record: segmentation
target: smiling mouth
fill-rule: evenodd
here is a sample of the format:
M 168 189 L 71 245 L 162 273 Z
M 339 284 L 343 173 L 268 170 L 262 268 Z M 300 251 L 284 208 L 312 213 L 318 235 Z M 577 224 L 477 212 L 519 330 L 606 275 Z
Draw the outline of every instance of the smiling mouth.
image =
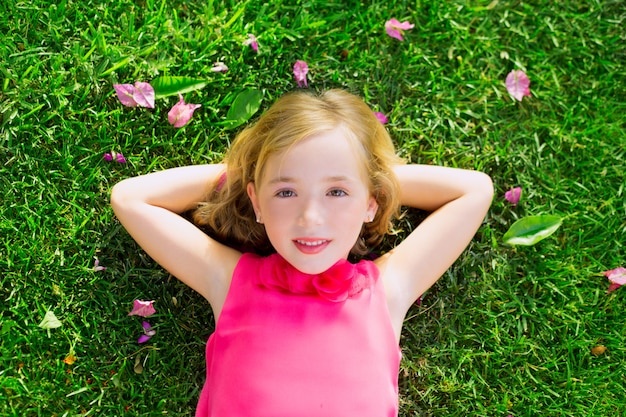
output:
M 319 240 L 300 240 L 298 238 L 295 242 L 300 245 L 308 246 L 312 247 L 321 245 L 328 242 L 329 241 L 321 239 Z
M 331 241 L 324 239 L 297 239 L 293 241 L 298 250 L 305 254 L 315 254 L 321 252 Z

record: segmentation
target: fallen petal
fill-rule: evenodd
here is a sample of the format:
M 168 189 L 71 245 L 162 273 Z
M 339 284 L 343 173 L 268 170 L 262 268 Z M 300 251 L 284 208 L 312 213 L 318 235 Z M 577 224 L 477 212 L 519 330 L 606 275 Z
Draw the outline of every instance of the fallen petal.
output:
M 228 71 L 229 68 L 222 62 L 216 62 L 211 69 L 211 71 L 216 72 L 224 72 Z
M 177 104 L 176 103 L 168 113 L 168 120 L 170 124 L 177 128 L 182 127 L 187 124 L 193 115 L 194 111 L 202 105 L 196 104 L 189 104 L 185 103 L 183 98 L 181 94 L 179 94 L 180 100 Z
M 308 69 L 308 65 L 305 61 L 297 60 L 293 68 L 293 73 L 299 87 L 308 87 L 307 79 Z
M 96 257 L 94 257 L 95 261 L 94 260 L 94 265 L 93 270 L 96 272 L 106 270 L 106 267 L 102 266 L 99 265 L 99 259 Z
M 404 30 L 412 29 L 415 25 L 408 22 L 409 21 L 399 22 L 396 18 L 392 18 L 385 23 L 385 28 L 388 35 L 392 37 L 401 41 L 404 40 L 402 35 Z
M 135 82 L 135 92 L 133 96 L 134 101 L 140 106 L 150 108 L 154 108 L 155 102 L 155 92 L 153 88 L 149 83 L 143 82 Z
M 524 96 L 530 96 L 531 94 L 529 89 L 530 81 L 526 74 L 520 70 L 513 70 L 507 75 L 505 83 L 507 90 L 512 97 L 521 102 Z
M 113 159 L 113 155 L 110 153 L 104 153 L 103 158 L 106 161 L 112 161 Z
M 128 314 L 129 316 L 136 315 L 143 317 L 147 317 L 152 315 L 156 312 L 153 306 L 154 301 L 150 301 L 134 300 L 133 307 L 132 311 Z
M 127 162 L 124 156 L 120 153 L 116 153 L 115 157 L 117 162 L 120 163 L 125 163 Z
M 615 290 L 626 283 L 626 268 L 622 267 L 619 267 L 614 269 L 605 271 L 603 273 L 609 280 L 611 283 L 607 292 L 611 292 Z
M 376 117 L 382 124 L 386 124 L 388 121 L 388 119 L 383 113 L 374 111 L 375 112 L 373 112 Z
M 144 333 L 143 335 L 139 337 L 138 342 L 139 344 L 147 342 L 150 338 L 156 334 L 156 331 L 152 329 L 151 324 L 143 320 L 142 325 Z
M 135 100 L 135 94 L 137 93 L 137 89 L 133 85 L 129 84 L 114 84 L 113 86 L 115 90 L 120 101 L 124 106 L 133 107 L 137 106 L 139 104 Z
M 251 34 L 248 34 L 248 39 L 243 42 L 243 45 L 249 45 L 254 51 L 258 53 L 258 43 L 256 38 L 255 35 Z
M 515 206 L 516 206 L 519 201 L 521 196 L 522 188 L 520 187 L 515 187 L 505 193 L 505 199 Z

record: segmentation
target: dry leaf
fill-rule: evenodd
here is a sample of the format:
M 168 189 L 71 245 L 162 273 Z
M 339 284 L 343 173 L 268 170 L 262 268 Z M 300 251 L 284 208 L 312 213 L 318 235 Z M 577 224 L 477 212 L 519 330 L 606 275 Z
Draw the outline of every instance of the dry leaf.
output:
M 134 365 L 133 369 L 135 373 L 140 374 L 142 374 L 144 368 L 141 362 L 140 356 L 137 356 L 135 359 Z
M 605 353 L 607 349 L 606 347 L 602 345 L 597 345 L 599 346 L 596 346 L 591 349 L 591 353 L 595 356 L 599 356 Z
M 75 363 L 77 359 L 77 357 L 72 353 L 71 353 L 66 356 L 66 358 L 62 361 L 68 365 L 71 365 Z

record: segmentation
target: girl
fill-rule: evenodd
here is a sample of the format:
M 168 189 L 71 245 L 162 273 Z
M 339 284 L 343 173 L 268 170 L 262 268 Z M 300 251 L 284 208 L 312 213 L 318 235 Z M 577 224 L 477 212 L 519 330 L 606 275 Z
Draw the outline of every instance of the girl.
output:
M 383 125 L 362 100 L 344 91 L 332 90 L 317 96 L 302 92 L 282 96 L 256 123 L 238 135 L 222 164 L 181 167 L 125 180 L 114 186 L 110 200 L 116 214 L 133 238 L 164 268 L 206 298 L 213 311 L 217 327 L 207 343 L 207 378 L 197 409 L 196 416 L 397 416 L 398 408 L 399 341 L 403 320 L 412 303 L 446 271 L 468 244 L 486 214 L 494 192 L 490 178 L 483 173 L 442 167 L 402 164 Z M 432 212 L 402 243 L 374 261 L 348 262 L 349 254 L 363 255 L 382 240 L 401 204 Z M 194 225 L 179 214 L 194 209 Z

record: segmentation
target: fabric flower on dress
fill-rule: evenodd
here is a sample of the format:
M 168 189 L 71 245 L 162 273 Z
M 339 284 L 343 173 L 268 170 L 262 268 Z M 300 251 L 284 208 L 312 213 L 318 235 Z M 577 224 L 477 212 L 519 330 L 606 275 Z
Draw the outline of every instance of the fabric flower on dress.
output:
M 505 83 L 507 90 L 512 97 L 521 102 L 524 96 L 531 96 L 530 89 L 529 91 L 530 80 L 524 72 L 520 70 L 513 70 L 507 75 Z
M 403 42 L 403 31 L 411 29 L 414 27 L 414 24 L 409 23 L 408 21 L 400 22 L 396 19 L 392 18 L 385 23 L 385 27 L 386 31 L 389 36 L 399 40 Z
M 312 280 L 313 285 L 319 295 L 327 300 L 334 302 L 341 302 L 346 300 L 349 296 L 349 291 L 353 283 L 353 278 L 355 275 L 354 266 L 347 261 L 340 261 L 328 270 L 321 274 L 315 275 Z
M 138 106 L 150 108 L 154 108 L 155 102 L 155 93 L 153 88 L 149 83 L 141 82 L 136 82 L 134 86 L 130 84 L 114 84 L 113 86 L 120 101 L 124 106 L 133 107 Z
M 179 128 L 185 126 L 189 121 L 193 115 L 194 111 L 202 105 L 198 104 L 189 104 L 184 102 L 183 96 L 179 94 L 180 101 L 172 107 L 172 108 L 168 113 L 168 120 L 174 127 Z
M 127 316 L 137 315 L 143 317 L 147 317 L 152 315 L 156 313 L 156 311 L 153 306 L 154 301 L 144 301 L 135 299 L 133 303 L 133 307 L 132 311 Z
M 246 39 L 243 43 L 244 46 L 249 46 L 257 53 L 258 53 L 258 49 L 259 47 L 258 42 L 254 34 L 248 34 L 248 39 Z
M 297 82 L 299 88 L 308 87 L 307 78 L 308 69 L 308 65 L 305 61 L 297 60 L 293 68 L 294 76 Z
M 329 302 L 342 302 L 366 289 L 373 285 L 373 281 L 378 275 L 378 269 L 371 261 L 362 261 L 355 265 L 344 259 L 340 260 L 326 271 L 319 274 L 307 274 L 299 271 L 278 254 L 274 254 L 267 258 L 258 274 L 259 284 L 267 288 L 299 295 L 309 295 L 316 294 Z

